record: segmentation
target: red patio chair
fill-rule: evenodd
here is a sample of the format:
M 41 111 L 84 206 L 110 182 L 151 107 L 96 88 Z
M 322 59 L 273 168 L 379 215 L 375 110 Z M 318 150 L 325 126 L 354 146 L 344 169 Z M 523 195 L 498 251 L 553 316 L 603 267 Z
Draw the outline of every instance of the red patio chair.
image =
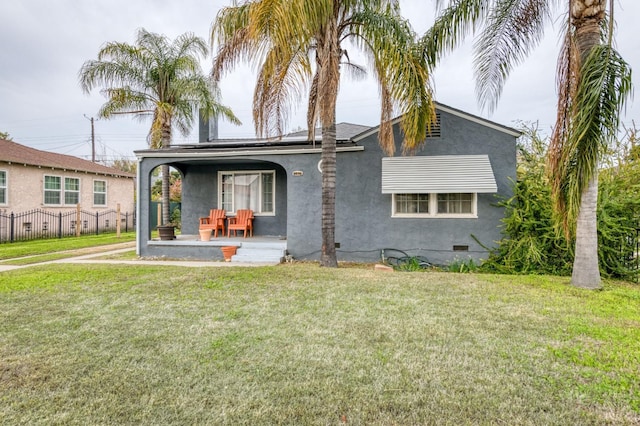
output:
M 218 229 L 223 236 L 225 232 L 225 225 L 226 215 L 224 209 L 211 209 L 208 217 L 201 217 L 200 222 L 199 229 L 202 230 L 211 229 L 214 233 L 214 237 L 217 238 Z
M 229 237 L 232 230 L 234 231 L 234 236 L 237 236 L 237 231 L 244 231 L 244 237 L 246 239 L 248 232 L 252 238 L 253 234 L 253 226 L 252 222 L 254 218 L 252 210 L 245 210 L 241 209 L 236 212 L 236 217 L 230 217 L 227 232 Z

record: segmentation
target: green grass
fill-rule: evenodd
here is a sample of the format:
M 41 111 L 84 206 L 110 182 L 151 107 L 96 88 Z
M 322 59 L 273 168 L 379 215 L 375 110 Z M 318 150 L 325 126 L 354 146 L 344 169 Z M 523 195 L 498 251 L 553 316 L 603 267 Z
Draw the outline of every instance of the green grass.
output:
M 100 256 L 97 256 L 93 259 L 104 260 L 135 260 L 139 259 L 135 249 L 131 249 L 133 250 L 126 251 L 119 253 L 112 254 Z
M 373 425 L 484 424 L 561 425 L 638 424 L 640 417 L 640 287 L 623 283 L 607 283 L 604 291 L 592 292 L 572 289 L 565 278 L 441 273 L 383 273 L 361 268 L 326 269 L 308 263 L 256 268 L 193 268 L 111 265 L 54 265 L 33 267 L 0 273 L 0 424 L 148 424 L 309 425 L 342 424 Z
M 0 260 L 12 259 L 29 256 L 49 255 L 54 252 L 72 251 L 91 247 L 135 241 L 136 236 L 135 232 L 130 232 L 126 233 L 121 233 L 120 239 L 114 233 L 76 237 L 67 237 L 59 239 L 47 239 L 19 242 L 0 244 Z M 56 253 L 49 259 L 45 257 L 44 260 L 52 260 L 56 258 L 68 257 L 64 254 Z M 70 254 L 75 256 L 75 253 Z

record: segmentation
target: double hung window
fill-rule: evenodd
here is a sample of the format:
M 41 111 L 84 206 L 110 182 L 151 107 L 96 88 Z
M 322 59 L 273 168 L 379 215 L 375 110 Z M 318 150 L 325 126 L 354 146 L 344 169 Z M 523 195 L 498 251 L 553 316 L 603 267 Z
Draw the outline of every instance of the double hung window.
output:
M 76 178 L 62 177 L 58 176 L 44 175 L 44 205 L 77 205 L 80 201 L 80 179 Z
M 8 203 L 7 196 L 7 191 L 8 187 L 7 182 L 7 172 L 2 170 L 0 170 L 0 205 L 3 205 Z
M 107 204 L 106 195 L 107 197 L 106 185 L 106 181 L 100 180 L 93 180 L 93 204 L 96 206 L 104 206 Z
M 64 204 L 69 205 L 77 205 L 80 201 L 80 180 L 77 178 L 65 178 L 64 203 Z
M 62 200 L 62 178 L 58 176 L 52 176 L 44 175 L 44 205 L 60 205 Z

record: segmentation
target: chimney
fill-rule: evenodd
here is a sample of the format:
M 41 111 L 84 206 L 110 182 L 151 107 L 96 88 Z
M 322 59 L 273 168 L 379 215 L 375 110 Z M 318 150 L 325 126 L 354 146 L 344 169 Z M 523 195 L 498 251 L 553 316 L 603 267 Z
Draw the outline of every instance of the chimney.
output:
M 213 141 L 218 139 L 218 124 L 217 117 L 207 117 L 200 113 L 199 116 L 199 143 L 204 143 Z

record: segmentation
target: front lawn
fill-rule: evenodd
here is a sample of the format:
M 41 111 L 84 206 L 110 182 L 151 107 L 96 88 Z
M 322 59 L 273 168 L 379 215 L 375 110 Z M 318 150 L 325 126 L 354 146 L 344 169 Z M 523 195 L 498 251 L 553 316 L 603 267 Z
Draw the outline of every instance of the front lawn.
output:
M 123 232 L 118 238 L 115 233 L 108 233 L 97 235 L 85 235 L 78 237 L 70 237 L 34 240 L 0 244 L 0 260 L 20 258 L 27 256 L 31 256 L 48 255 L 55 252 L 58 258 L 66 252 L 88 248 L 135 241 L 136 237 L 136 232 Z
M 488 424 L 559 425 L 640 424 L 640 286 L 622 283 L 608 283 L 603 291 L 583 291 L 569 287 L 567 278 L 439 273 L 386 273 L 360 268 L 325 269 L 312 264 L 293 264 L 255 268 L 190 268 L 151 266 L 65 264 L 40 266 L 0 273 L 0 424 L 150 424 L 307 425 L 346 424 L 369 425 Z

